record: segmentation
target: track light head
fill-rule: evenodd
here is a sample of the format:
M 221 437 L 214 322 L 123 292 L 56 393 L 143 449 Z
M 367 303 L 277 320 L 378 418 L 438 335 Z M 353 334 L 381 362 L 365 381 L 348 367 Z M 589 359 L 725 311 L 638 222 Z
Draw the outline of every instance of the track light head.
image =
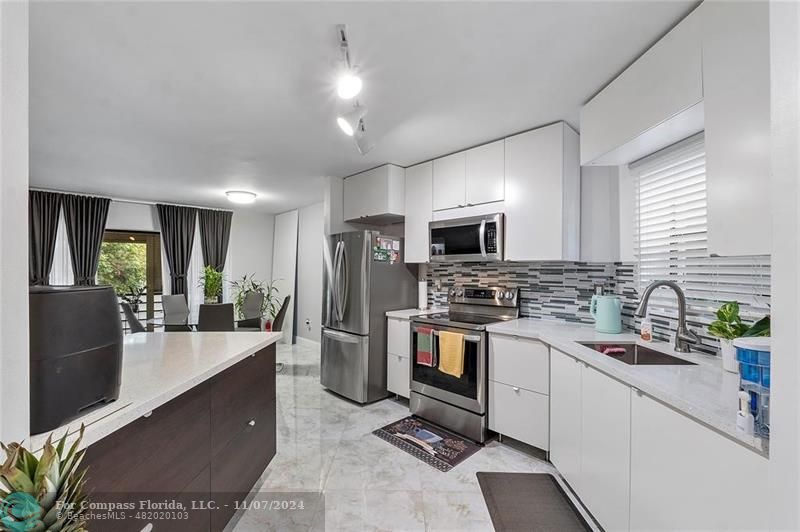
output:
M 352 110 L 346 113 L 340 114 L 337 117 L 337 123 L 342 131 L 347 135 L 352 137 L 359 128 L 359 124 L 361 120 L 367 113 L 367 107 L 356 104 Z
M 374 148 L 374 143 L 367 135 L 365 129 L 364 121 L 362 119 L 359 123 L 359 126 L 354 136 L 358 150 L 361 155 L 365 155 Z

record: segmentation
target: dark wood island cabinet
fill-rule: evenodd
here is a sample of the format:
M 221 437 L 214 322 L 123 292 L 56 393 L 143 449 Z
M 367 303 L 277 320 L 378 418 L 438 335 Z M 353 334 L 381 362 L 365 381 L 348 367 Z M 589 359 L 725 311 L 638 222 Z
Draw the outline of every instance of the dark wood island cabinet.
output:
M 236 511 L 236 503 L 244 500 L 276 453 L 275 343 L 239 362 L 88 447 L 83 464 L 88 467 L 87 485 L 92 503 L 115 502 L 135 503 L 136 510 L 125 509 L 125 519 L 108 519 L 109 515 L 88 521 L 89 531 L 140 531 L 151 522 L 153 531 L 222 531 Z M 175 500 L 188 509 L 186 517 L 168 508 L 164 511 L 142 508 L 139 501 L 167 502 Z

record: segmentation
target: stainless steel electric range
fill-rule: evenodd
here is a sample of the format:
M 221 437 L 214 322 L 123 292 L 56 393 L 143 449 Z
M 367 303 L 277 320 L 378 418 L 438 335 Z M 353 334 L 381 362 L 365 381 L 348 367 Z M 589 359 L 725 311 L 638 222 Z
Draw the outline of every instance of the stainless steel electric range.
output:
M 410 409 L 413 414 L 481 443 L 485 441 L 488 434 L 487 408 L 488 384 L 488 336 L 485 326 L 494 323 L 517 318 L 519 314 L 519 304 L 518 289 L 497 287 L 453 287 L 448 292 L 449 312 L 413 317 L 411 323 L 411 358 Z M 418 338 L 423 334 L 430 335 L 432 355 L 436 360 L 438 352 L 438 335 L 441 330 L 464 334 L 464 370 L 460 379 L 442 372 L 436 368 L 418 363 L 417 354 Z

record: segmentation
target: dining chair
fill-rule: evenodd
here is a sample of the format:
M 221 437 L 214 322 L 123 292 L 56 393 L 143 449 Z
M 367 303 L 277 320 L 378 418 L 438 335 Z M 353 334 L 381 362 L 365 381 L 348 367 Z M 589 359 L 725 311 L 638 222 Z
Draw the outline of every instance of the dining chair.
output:
M 201 332 L 220 331 L 235 331 L 234 320 L 234 307 L 232 303 L 224 303 L 222 304 L 201 304 L 199 310 L 197 330 Z
M 132 309 L 131 305 L 127 302 L 119 302 L 131 333 L 146 332 L 146 329 L 138 319 Z
M 243 329 L 261 329 L 261 323 L 262 315 L 261 310 L 265 296 L 263 292 L 247 292 L 242 303 L 242 310 L 243 318 L 237 322 L 238 328 Z
M 190 312 L 185 295 L 181 294 L 175 295 L 163 295 L 162 298 L 163 321 L 165 326 L 187 326 Z

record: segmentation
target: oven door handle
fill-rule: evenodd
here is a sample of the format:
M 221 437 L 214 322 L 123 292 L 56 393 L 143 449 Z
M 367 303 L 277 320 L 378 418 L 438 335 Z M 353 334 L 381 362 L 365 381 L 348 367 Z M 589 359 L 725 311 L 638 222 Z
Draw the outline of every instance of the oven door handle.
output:
M 485 240 L 486 228 L 486 221 L 485 219 L 481 221 L 480 226 L 479 232 L 480 250 L 482 257 L 487 257 Z
M 479 343 L 483 340 L 480 335 L 464 335 L 464 340 L 468 342 Z M 431 333 L 435 336 L 439 336 L 439 331 L 434 329 Z M 417 328 L 413 331 L 418 334 L 426 334 Z M 434 349 L 436 344 L 434 342 Z

